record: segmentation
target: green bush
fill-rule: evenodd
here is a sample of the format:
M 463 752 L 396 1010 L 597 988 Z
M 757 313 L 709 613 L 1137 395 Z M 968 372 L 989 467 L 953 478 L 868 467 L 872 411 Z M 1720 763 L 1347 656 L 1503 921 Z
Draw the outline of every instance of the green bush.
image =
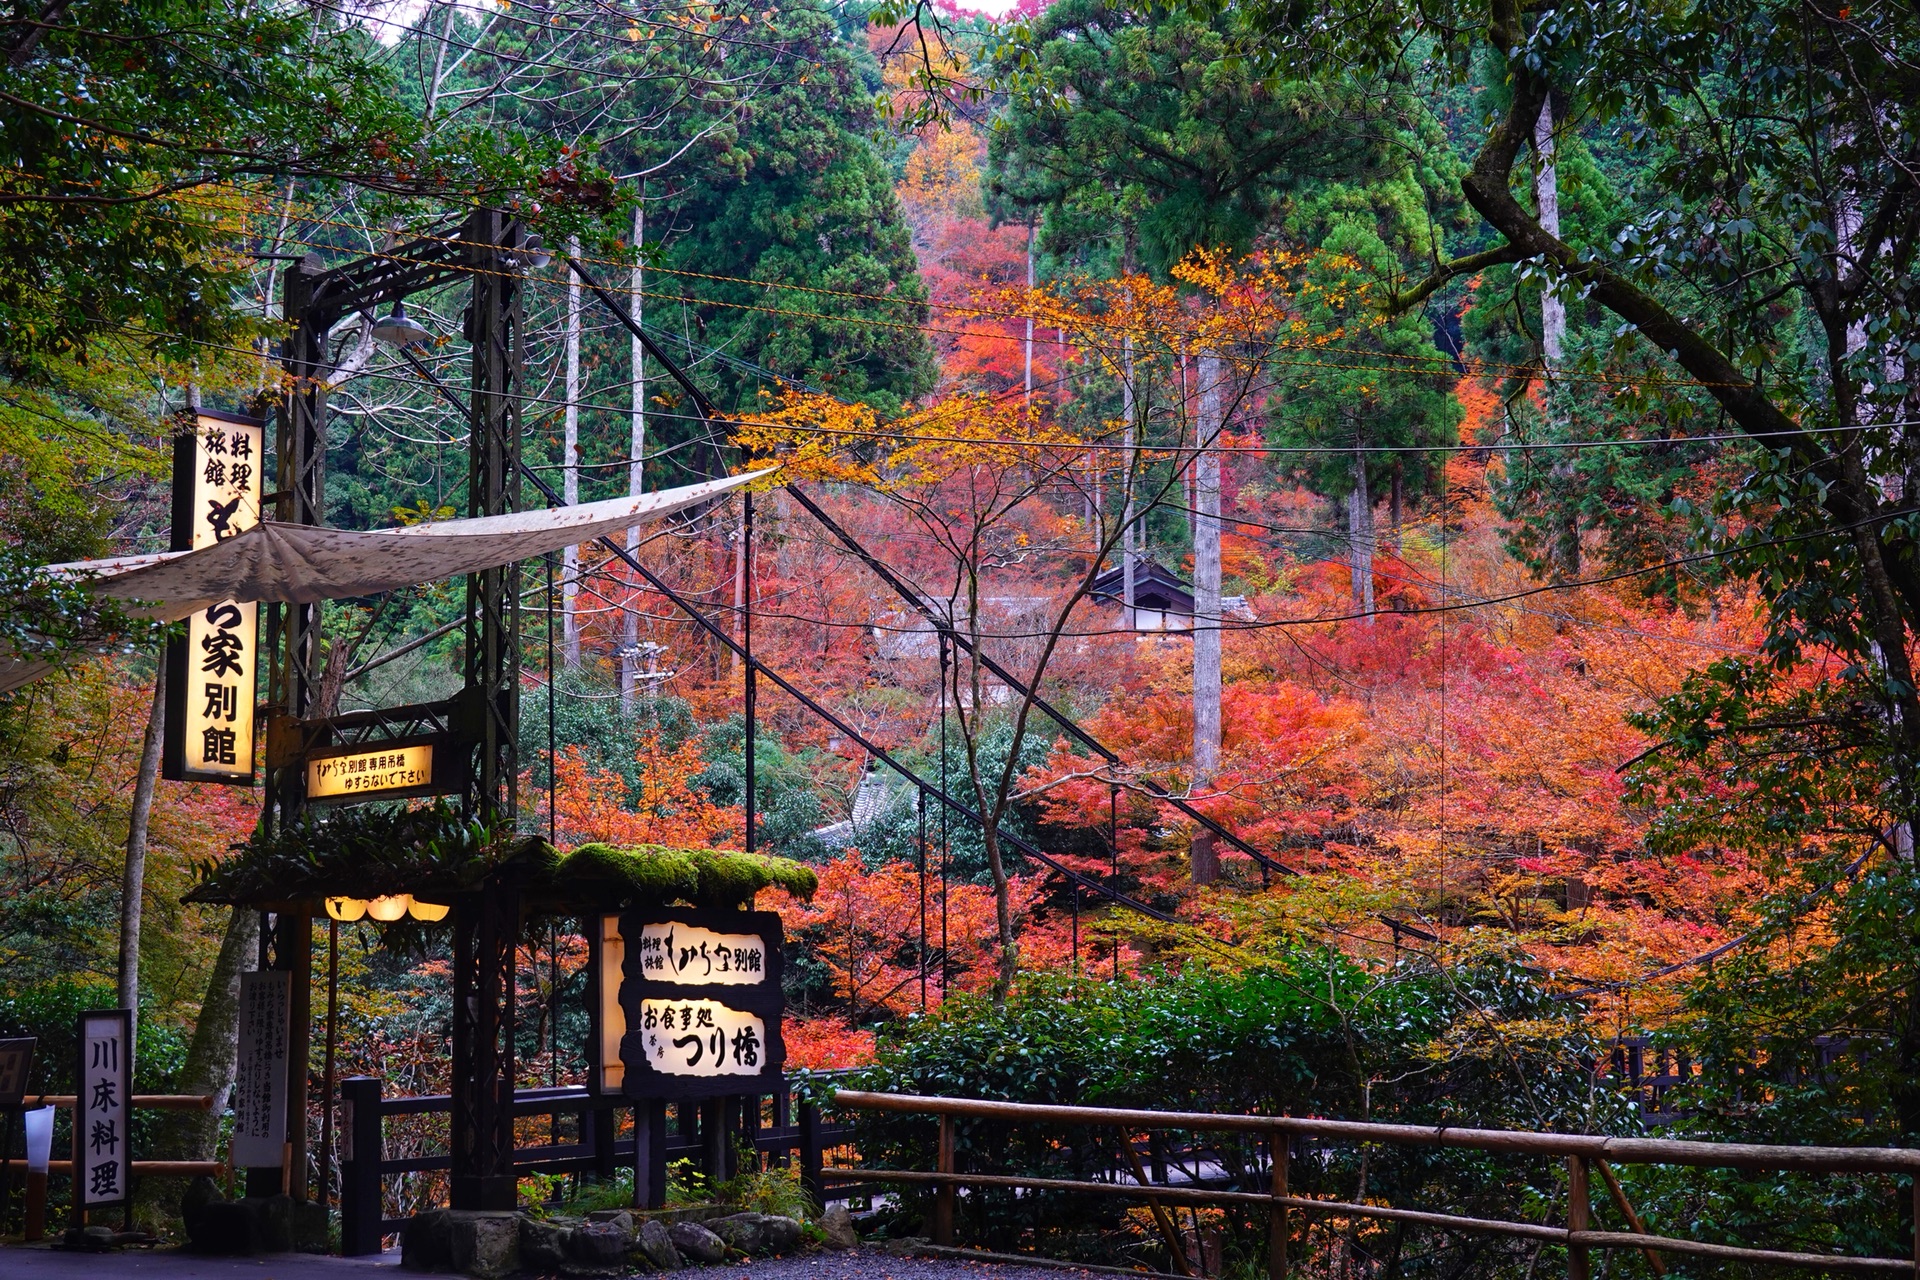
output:
M 1371 972 L 1334 952 L 1303 950 L 1268 968 L 1232 974 L 1195 968 L 1125 983 L 1035 977 L 998 1009 L 985 1000 L 957 999 L 939 1016 L 912 1019 L 846 1087 L 890 1092 L 1161 1110 L 1310 1115 L 1389 1122 L 1627 1132 L 1636 1123 L 1623 1098 L 1595 1086 L 1595 1049 L 1576 1004 L 1552 1000 L 1528 973 L 1498 954 L 1446 970 L 1414 961 Z M 1296 1144 L 1291 1181 L 1302 1192 L 1491 1217 L 1521 1217 L 1564 1200 L 1558 1164 L 1431 1149 Z M 1024 1249 L 1094 1261 L 1124 1257 L 1164 1266 L 1160 1244 L 1119 1199 L 1070 1193 L 973 1189 L 959 1199 L 958 1228 L 967 1238 L 997 1249 Z M 1085 1179 L 1125 1166 L 1117 1130 L 966 1119 L 956 1124 L 956 1157 L 968 1171 Z M 1531 1249 L 1482 1237 L 1465 1243 L 1366 1226 L 1363 1247 L 1377 1255 L 1415 1250 L 1430 1261 L 1402 1274 L 1459 1266 L 1472 1249 L 1476 1276 L 1524 1271 Z M 937 1129 L 931 1118 L 863 1112 L 852 1114 L 862 1155 L 882 1168 L 932 1168 Z M 1268 1174 L 1264 1143 L 1174 1131 L 1154 1146 L 1155 1162 L 1200 1145 L 1234 1189 L 1264 1191 Z M 1265 1255 L 1265 1214 L 1209 1214 L 1243 1264 Z M 914 1231 L 931 1201 L 926 1194 L 905 1196 L 895 1231 Z

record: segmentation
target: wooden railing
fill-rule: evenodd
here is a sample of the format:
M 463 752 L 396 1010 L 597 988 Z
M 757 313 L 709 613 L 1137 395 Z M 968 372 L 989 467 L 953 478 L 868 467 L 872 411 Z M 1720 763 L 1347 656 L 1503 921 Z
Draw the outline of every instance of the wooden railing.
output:
M 1661 1253 L 1851 1274 L 1920 1276 L 1920 1150 L 1778 1146 L 1368 1123 L 1317 1119 L 1041 1105 L 840 1090 L 834 1097 L 834 1108 L 936 1116 L 939 1126 L 935 1170 L 823 1169 L 818 1176 L 826 1183 L 884 1183 L 933 1186 L 935 1195 L 931 1235 L 935 1244 L 952 1245 L 957 1189 L 964 1186 L 1057 1190 L 1148 1201 L 1176 1268 L 1188 1274 L 1185 1251 L 1163 1206 L 1177 1204 L 1265 1208 L 1269 1216 L 1269 1272 L 1273 1280 L 1288 1276 L 1291 1214 L 1375 1219 L 1443 1230 L 1519 1237 L 1567 1248 L 1569 1280 L 1589 1280 L 1591 1250 L 1638 1249 L 1662 1275 Z M 1648 1233 L 1611 1170 L 1617 1164 L 1658 1164 L 1745 1170 L 1904 1175 L 1913 1178 L 1916 1221 L 1913 1257 L 1893 1258 L 1824 1255 L 1732 1246 Z M 1293 1195 L 1289 1188 L 1289 1140 L 1297 1136 L 1335 1142 L 1457 1148 L 1487 1152 L 1565 1158 L 1568 1176 L 1564 1225 L 1481 1218 L 1369 1203 L 1352 1203 Z M 1135 1161 L 1134 1184 L 960 1172 L 955 1165 L 954 1121 L 961 1118 L 1118 1128 L 1123 1132 L 1164 1130 L 1234 1133 L 1265 1139 L 1270 1153 L 1269 1190 L 1264 1193 L 1150 1184 Z M 1627 1232 L 1592 1230 L 1590 1178 L 1598 1171 L 1615 1206 L 1636 1230 Z
M 664 1206 L 668 1164 L 674 1160 L 693 1159 L 715 1176 L 738 1144 L 778 1158 L 796 1154 L 808 1173 L 821 1167 L 823 1150 L 845 1141 L 845 1128 L 824 1125 L 817 1109 L 797 1099 L 790 1083 L 773 1093 L 771 1124 L 762 1123 L 762 1097 L 712 1101 L 734 1103 L 733 1123 L 714 1124 L 713 1109 L 683 1105 L 677 1132 L 669 1132 L 667 1104 L 592 1093 L 582 1085 L 516 1091 L 514 1102 L 515 1117 L 578 1114 L 578 1141 L 515 1148 L 515 1174 L 589 1172 L 608 1177 L 621 1167 L 633 1170 L 637 1206 Z M 342 1252 L 350 1257 L 380 1252 L 384 1236 L 400 1230 L 406 1219 L 385 1217 L 383 1203 L 384 1179 L 401 1174 L 450 1170 L 452 1156 L 443 1153 L 388 1158 L 384 1122 L 393 1117 L 451 1112 L 449 1095 L 384 1096 L 378 1078 L 356 1077 L 341 1082 L 342 1140 L 340 1201 Z M 635 1137 L 617 1138 L 616 1111 L 634 1110 Z
M 215 1177 L 225 1172 L 226 1165 L 219 1161 L 177 1160 L 136 1160 L 130 1161 L 129 1174 L 135 1178 L 148 1176 Z M 214 1100 L 213 1095 L 134 1095 L 130 1104 L 137 1109 L 209 1111 Z M 25 1111 L 47 1106 L 70 1109 L 78 1105 L 75 1095 L 43 1095 L 24 1097 L 22 1105 Z M 49 1174 L 71 1175 L 74 1161 L 56 1159 L 49 1162 Z

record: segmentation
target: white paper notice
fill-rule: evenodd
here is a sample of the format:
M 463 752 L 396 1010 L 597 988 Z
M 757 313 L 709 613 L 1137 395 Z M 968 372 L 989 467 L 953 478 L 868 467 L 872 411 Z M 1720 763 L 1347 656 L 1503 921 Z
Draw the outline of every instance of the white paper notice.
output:
M 232 1103 L 235 1118 L 231 1142 L 231 1162 L 237 1168 L 265 1168 L 281 1166 L 286 1138 L 286 1091 L 288 1075 L 291 974 L 284 971 L 248 972 L 241 976 L 239 1049 Z

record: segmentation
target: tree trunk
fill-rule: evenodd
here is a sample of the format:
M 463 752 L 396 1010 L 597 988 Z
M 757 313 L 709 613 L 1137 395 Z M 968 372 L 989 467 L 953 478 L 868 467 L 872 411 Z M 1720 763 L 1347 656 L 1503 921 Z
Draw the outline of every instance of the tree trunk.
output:
M 1535 123 L 1534 140 L 1536 160 L 1534 185 L 1539 222 L 1543 230 L 1557 239 L 1561 234 L 1554 149 L 1552 107 L 1549 101 L 1543 103 Z M 1543 289 L 1541 301 L 1543 353 L 1550 369 L 1557 367 L 1563 359 L 1566 319 L 1565 302 L 1555 289 Z
M 563 501 L 568 507 L 579 504 L 579 416 L 582 294 L 578 276 L 568 272 L 568 308 L 565 341 L 565 406 L 563 448 Z M 576 611 L 579 567 L 579 547 L 575 545 L 563 549 L 562 609 L 565 666 L 576 668 L 581 661 L 581 642 Z M 578 236 L 569 239 L 568 255 L 577 259 L 580 252 Z
M 1392 547 L 1396 555 L 1404 554 L 1403 534 L 1402 530 L 1404 514 L 1404 467 L 1402 461 L 1396 457 L 1391 473 L 1390 502 L 1390 512 Z
M 142 740 L 142 750 L 131 803 L 122 888 L 118 978 L 118 997 L 121 1007 L 132 1010 L 136 1025 L 139 1014 L 139 967 L 144 891 L 144 876 L 151 806 L 159 771 L 164 733 L 166 690 L 166 663 L 163 655 L 156 673 L 150 714 Z
M 1573 450 L 1563 450 L 1553 463 L 1553 547 L 1550 555 L 1552 576 L 1559 581 L 1571 581 L 1579 577 L 1581 554 L 1578 510 L 1576 503 L 1576 459 Z M 1536 159 L 1534 185 L 1538 218 L 1542 229 L 1555 238 L 1561 236 L 1551 99 L 1543 103 L 1535 124 L 1533 138 Z M 1560 428 L 1557 400 L 1560 394 L 1553 378 L 1563 362 L 1566 326 L 1565 301 L 1558 291 L 1548 286 L 1541 295 L 1541 322 L 1543 365 L 1546 373 L 1545 415 L 1551 428 Z
M 1136 628 L 1136 590 L 1137 556 L 1134 500 L 1136 425 L 1136 406 L 1132 341 L 1130 337 L 1124 342 L 1122 397 L 1122 411 L 1124 423 L 1123 448 L 1122 556 L 1123 596 L 1122 629 L 1130 632 Z
M 1347 515 L 1353 611 L 1364 615 L 1369 623 L 1373 622 L 1374 604 L 1374 537 L 1372 503 L 1367 484 L 1365 454 L 1356 450 L 1353 465 L 1353 486 L 1347 498 Z
M 1024 392 L 1026 404 L 1031 407 L 1033 384 L 1034 319 L 1030 301 L 1025 321 L 1024 354 Z M 1030 296 L 1036 287 L 1035 242 L 1035 225 L 1029 220 L 1026 250 L 1026 281 Z
M 637 335 L 630 339 L 631 395 L 631 433 L 629 467 L 629 496 L 637 496 L 644 492 L 644 471 L 646 383 L 645 349 Z M 639 656 L 639 617 L 630 599 L 623 611 L 623 643 L 621 651 L 621 700 L 623 712 L 631 715 L 635 709 Z M 642 205 L 636 204 L 633 220 L 633 239 L 634 265 L 631 272 L 629 310 L 637 326 L 642 321 L 644 304 L 642 253 L 644 242 L 644 217 Z M 630 554 L 637 554 L 641 542 L 638 527 L 628 530 L 627 547 Z
M 1194 721 L 1192 794 L 1199 795 L 1211 782 L 1218 769 L 1221 740 L 1221 487 L 1218 442 L 1222 427 L 1222 364 L 1218 355 L 1208 354 L 1199 357 L 1199 437 L 1195 462 L 1194 595 L 1192 692 Z M 1195 885 L 1211 884 L 1218 876 L 1218 858 L 1212 834 L 1204 831 L 1192 840 L 1191 877 Z
M 251 909 L 235 907 L 232 911 L 195 1023 L 194 1033 L 180 1077 L 182 1093 L 215 1095 L 212 1110 L 169 1113 L 171 1158 L 205 1160 L 215 1159 L 221 1116 L 226 1108 L 236 1069 L 240 973 L 253 969 L 258 952 L 258 913 Z

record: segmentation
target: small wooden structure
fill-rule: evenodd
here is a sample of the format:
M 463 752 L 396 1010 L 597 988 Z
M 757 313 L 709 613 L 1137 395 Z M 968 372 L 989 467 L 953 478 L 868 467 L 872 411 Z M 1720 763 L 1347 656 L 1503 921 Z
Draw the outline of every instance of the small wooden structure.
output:
M 247 1194 L 305 1196 L 307 1083 L 313 1020 L 310 1005 L 312 921 L 332 898 L 367 900 L 409 894 L 415 901 L 451 907 L 443 924 L 400 924 L 393 927 L 450 929 L 454 955 L 450 1162 L 452 1208 L 509 1210 L 515 1206 L 513 955 L 527 922 L 540 918 L 579 921 L 581 934 L 597 939 L 599 920 L 609 912 L 677 904 L 722 909 L 749 907 L 760 889 L 777 886 L 804 898 L 815 890 L 815 874 L 802 863 L 756 854 L 654 847 L 626 850 L 590 844 L 563 856 L 535 837 L 488 843 L 484 829 L 462 821 L 454 810 L 436 806 L 398 813 L 347 809 L 323 819 L 308 815 L 254 841 L 242 853 L 213 867 L 187 900 L 257 909 L 273 916 L 270 964 L 292 974 L 286 1102 L 290 1178 L 279 1167 L 248 1169 Z M 331 1121 L 333 1085 L 330 1068 L 321 1113 Z M 600 1045 L 597 1005 L 589 1055 Z M 326 1024 L 329 1046 L 336 1036 L 331 1007 Z
M 1122 617 L 1122 627 L 1133 631 L 1150 633 L 1191 631 L 1195 614 L 1195 598 L 1190 587 L 1169 570 L 1150 558 L 1141 558 L 1134 564 L 1134 605 L 1131 618 Z M 1125 612 L 1124 565 L 1105 572 L 1094 580 L 1089 594 L 1096 602 L 1114 606 Z

